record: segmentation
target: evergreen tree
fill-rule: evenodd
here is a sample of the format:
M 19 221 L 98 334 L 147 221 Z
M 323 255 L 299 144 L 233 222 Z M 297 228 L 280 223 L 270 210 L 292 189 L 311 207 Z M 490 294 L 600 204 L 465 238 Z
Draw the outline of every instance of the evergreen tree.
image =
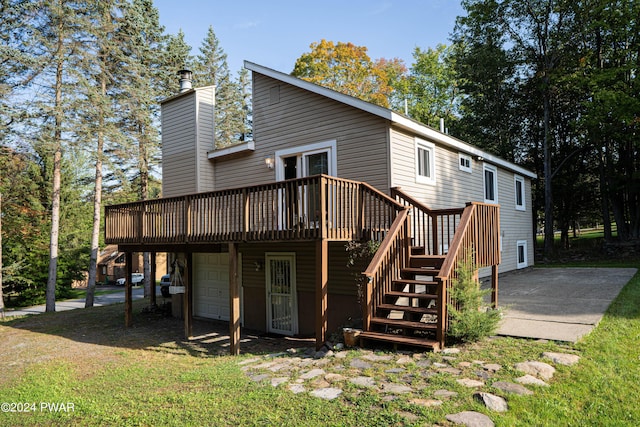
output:
M 115 84 L 114 77 L 118 75 L 118 66 L 122 55 L 119 45 L 114 41 L 117 28 L 117 15 L 120 11 L 122 6 L 120 0 L 105 1 L 101 0 L 96 0 L 91 3 L 88 33 L 91 46 L 85 59 L 87 74 L 83 76 L 82 86 L 86 95 L 84 108 L 83 121 L 85 125 L 81 129 L 84 141 L 95 141 L 95 171 L 93 201 L 93 220 L 91 238 L 91 247 L 85 306 L 89 307 L 93 306 L 97 272 L 97 260 L 99 251 L 103 181 L 103 165 L 105 161 L 105 144 L 109 141 L 117 141 L 118 136 L 115 121 L 116 114 L 112 107 L 112 98 Z
M 215 147 L 219 148 L 236 143 L 244 132 L 243 113 L 241 109 L 243 101 L 236 83 L 232 80 L 227 63 L 227 56 L 215 34 L 213 27 L 209 27 L 207 35 L 200 48 L 200 52 L 194 65 L 194 85 L 199 86 L 215 85 Z

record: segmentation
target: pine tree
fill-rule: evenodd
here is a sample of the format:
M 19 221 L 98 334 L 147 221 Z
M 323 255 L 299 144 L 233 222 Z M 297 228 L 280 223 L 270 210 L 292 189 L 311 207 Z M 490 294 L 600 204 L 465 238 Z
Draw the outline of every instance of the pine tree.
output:
M 85 307 L 93 307 L 97 272 L 97 261 L 99 249 L 99 239 L 102 201 L 103 165 L 105 158 L 105 145 L 109 140 L 114 141 L 118 138 L 114 125 L 115 113 L 112 109 L 112 102 L 111 97 L 115 83 L 113 79 L 118 74 L 117 65 L 121 56 L 121 51 L 118 45 L 114 41 L 117 25 L 116 15 L 122 6 L 119 0 L 106 1 L 96 0 L 91 4 L 90 37 L 92 49 L 85 59 L 89 71 L 83 80 L 87 103 L 85 107 L 85 140 L 95 140 L 95 170 L 93 208 L 93 221 L 91 239 L 91 249 L 89 266 Z
M 121 65 L 122 80 L 118 102 L 123 113 L 121 128 L 128 142 L 124 145 L 137 148 L 136 162 L 133 169 L 137 171 L 137 176 L 129 177 L 137 183 L 139 200 L 149 200 L 150 172 L 153 166 L 158 163 L 159 143 L 159 134 L 157 125 L 159 114 L 159 102 L 164 97 L 163 86 L 164 52 L 166 40 L 163 27 L 159 24 L 159 15 L 151 0 L 134 0 L 123 8 L 122 26 L 118 30 L 118 40 L 123 50 Z M 144 253 L 145 292 L 150 288 L 150 253 Z
M 216 37 L 213 27 L 209 27 L 207 35 L 200 48 L 200 52 L 194 65 L 194 85 L 199 86 L 216 85 L 215 102 L 215 147 L 224 147 L 239 142 L 239 137 L 243 132 L 243 115 L 240 109 L 242 104 L 238 87 L 231 78 L 227 63 L 227 56 Z

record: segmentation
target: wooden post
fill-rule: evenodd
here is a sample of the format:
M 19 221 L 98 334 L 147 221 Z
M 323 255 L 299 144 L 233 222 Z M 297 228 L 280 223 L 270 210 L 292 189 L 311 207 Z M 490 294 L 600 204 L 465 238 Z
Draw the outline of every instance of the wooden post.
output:
M 156 264 L 157 256 L 156 252 L 151 252 L 151 271 L 149 281 L 150 279 L 150 287 L 149 291 L 150 301 L 150 306 L 152 307 L 157 305 L 156 296 L 156 282 L 157 266 Z
M 238 245 L 235 243 L 229 243 L 229 289 L 230 311 L 230 320 L 229 324 L 230 328 L 230 351 L 231 355 L 240 355 L 240 337 L 241 333 L 240 326 L 240 284 L 238 278 Z
M 132 268 L 133 256 L 132 252 L 127 251 L 125 254 L 125 315 L 125 327 L 132 327 Z
M 437 308 L 438 318 L 437 324 L 436 337 L 441 349 L 444 348 L 445 338 L 446 333 L 447 315 L 446 305 L 447 293 L 447 280 L 443 279 L 439 285 L 439 295 Z
M 492 284 L 492 291 L 491 298 L 492 306 L 494 309 L 498 307 L 498 265 L 493 265 L 492 268 L 491 282 Z
M 183 296 L 183 309 L 185 333 L 185 338 L 190 340 L 193 335 L 193 327 L 192 282 L 193 275 L 192 266 L 192 253 L 188 251 L 185 255 L 186 263 L 185 270 L 185 274 L 183 278 L 184 286 L 185 290 Z
M 319 350 L 326 340 L 328 320 L 327 315 L 327 303 L 328 295 L 327 291 L 328 277 L 328 241 L 324 239 L 316 241 L 316 289 L 315 293 L 316 305 L 316 325 L 315 329 L 316 341 L 316 349 Z

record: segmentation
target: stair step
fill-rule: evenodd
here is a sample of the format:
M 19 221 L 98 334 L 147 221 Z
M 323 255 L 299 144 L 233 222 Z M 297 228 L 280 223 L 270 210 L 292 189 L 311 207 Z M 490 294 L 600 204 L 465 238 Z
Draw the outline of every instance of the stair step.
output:
M 439 268 L 442 264 L 444 262 L 445 256 L 433 255 L 411 255 L 409 262 L 409 266 L 414 268 L 419 267 L 432 267 Z
M 439 283 L 436 281 L 428 281 L 416 279 L 396 279 L 398 280 L 393 280 L 393 284 L 397 284 L 401 285 L 403 284 L 408 285 L 406 284 L 413 285 L 436 285 Z
M 426 254 L 426 250 L 424 246 L 412 246 L 410 250 L 412 255 L 424 255 Z
M 360 340 L 370 340 L 379 341 L 418 347 L 429 348 L 435 350 L 439 350 L 440 348 L 438 341 L 424 338 L 409 337 L 401 335 L 388 334 L 376 332 L 362 332 L 359 336 Z
M 385 296 L 392 297 L 405 297 L 409 298 L 428 299 L 437 299 L 438 295 L 434 294 L 420 293 L 415 293 L 396 291 L 389 291 L 385 293 Z
M 402 274 L 413 275 L 417 275 L 436 276 L 439 274 L 440 270 L 436 268 L 432 267 L 427 267 L 423 268 L 417 267 L 410 267 L 406 268 L 402 268 L 401 271 Z
M 394 310 L 420 314 L 437 314 L 437 309 L 435 308 L 420 307 L 404 306 L 392 304 L 380 304 L 377 306 L 379 309 L 390 310 Z
M 395 319 L 391 319 L 376 317 L 371 317 L 371 323 L 389 326 L 406 329 L 410 329 L 424 331 L 436 330 L 438 326 L 434 323 L 429 323 L 410 321 Z

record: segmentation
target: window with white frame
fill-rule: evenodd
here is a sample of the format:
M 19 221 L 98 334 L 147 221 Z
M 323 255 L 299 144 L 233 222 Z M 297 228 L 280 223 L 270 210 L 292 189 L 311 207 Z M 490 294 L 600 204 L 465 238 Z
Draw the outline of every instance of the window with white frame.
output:
M 468 154 L 459 153 L 459 170 L 470 173 L 472 173 L 472 160 L 471 156 L 467 155 Z
M 520 210 L 522 211 L 526 210 L 525 201 L 525 181 L 523 177 L 518 175 L 514 175 L 515 191 L 515 206 L 516 210 Z
M 524 268 L 528 266 L 527 253 L 527 241 L 525 240 L 519 240 L 521 241 L 517 241 L 517 269 L 519 269 Z
M 498 204 L 498 193 L 497 172 L 497 168 L 491 165 L 486 164 L 483 166 L 484 174 L 484 193 L 485 203 L 491 203 Z
M 416 183 L 435 184 L 436 180 L 435 175 L 435 145 L 426 141 L 416 138 L 415 141 Z

